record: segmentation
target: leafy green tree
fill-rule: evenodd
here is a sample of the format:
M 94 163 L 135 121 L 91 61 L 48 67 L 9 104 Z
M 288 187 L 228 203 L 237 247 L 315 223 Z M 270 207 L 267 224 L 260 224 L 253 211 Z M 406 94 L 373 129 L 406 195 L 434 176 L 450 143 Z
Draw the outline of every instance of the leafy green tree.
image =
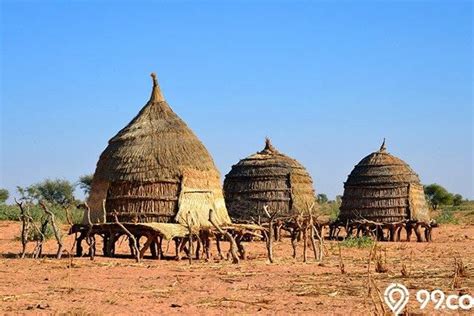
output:
M 43 199 L 53 204 L 60 205 L 65 205 L 73 203 L 76 200 L 73 193 L 74 189 L 74 185 L 70 182 L 66 180 L 57 179 L 53 180 L 47 179 L 43 181 L 29 186 L 25 188 L 17 187 L 18 191 L 22 197 L 20 198 L 30 202 L 37 201 Z
M 9 191 L 6 189 L 0 189 L 0 203 L 5 203 L 5 202 L 9 197 Z
M 462 204 L 463 200 L 463 198 L 461 194 L 455 194 L 453 197 L 453 204 L 454 206 L 458 206 Z
M 452 205 L 453 203 L 453 195 L 446 190 L 445 188 L 438 184 L 431 184 L 424 187 L 424 191 L 427 198 L 432 207 L 436 210 L 440 205 Z
M 317 200 L 319 204 L 323 204 L 328 202 L 328 198 L 326 194 L 322 193 L 317 195 Z
M 18 186 L 16 187 L 18 192 L 20 195 L 20 200 L 25 201 L 31 203 L 39 199 L 40 198 L 39 193 L 33 185 L 26 187 L 22 187 Z
M 336 195 L 336 199 L 335 200 L 338 205 L 340 205 L 342 202 L 342 195 Z
M 91 188 L 93 176 L 93 174 L 88 174 L 90 175 L 84 175 L 79 178 L 78 184 L 79 186 L 83 191 L 85 195 L 89 195 Z

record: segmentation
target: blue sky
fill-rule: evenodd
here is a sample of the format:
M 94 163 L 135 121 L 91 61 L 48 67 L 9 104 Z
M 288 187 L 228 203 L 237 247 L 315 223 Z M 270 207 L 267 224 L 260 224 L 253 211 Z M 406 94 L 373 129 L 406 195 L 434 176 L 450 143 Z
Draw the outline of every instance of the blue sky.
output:
M 473 4 L 469 1 L 426 1 L 330 2 L 302 1 L 166 2 L 46 1 L 40 2 L 1 1 L 1 164 L 0 185 L 13 192 L 16 185 L 25 186 L 48 178 L 64 178 L 75 182 L 80 175 L 93 172 L 99 155 L 111 137 L 131 120 L 148 99 L 151 87 L 150 72 L 156 72 L 167 100 L 175 111 L 187 122 L 210 151 L 223 177 L 238 160 L 263 148 L 265 136 L 270 136 L 277 149 L 303 162 L 313 177 L 316 191 L 326 193 L 331 197 L 343 192 L 343 183 L 355 164 L 366 155 L 378 149 L 383 138 L 387 138 L 388 150 L 411 165 L 424 183 L 440 183 L 449 190 L 473 198 L 473 46 Z

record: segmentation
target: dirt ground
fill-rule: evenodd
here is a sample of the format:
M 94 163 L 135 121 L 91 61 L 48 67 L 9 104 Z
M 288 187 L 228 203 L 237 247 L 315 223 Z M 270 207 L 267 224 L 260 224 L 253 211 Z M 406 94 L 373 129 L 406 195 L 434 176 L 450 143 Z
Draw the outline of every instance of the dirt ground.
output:
M 291 246 L 288 239 L 275 244 L 276 263 L 270 265 L 266 258 L 264 243 L 260 242 L 246 243 L 249 259 L 236 266 L 225 260 L 195 261 L 191 265 L 186 261 L 144 259 L 140 264 L 129 258 L 105 258 L 99 255 L 92 261 L 88 258 L 66 258 L 59 260 L 48 257 L 37 260 L 16 258 L 21 246 L 18 240 L 20 225 L 15 222 L 0 222 L 0 311 L 18 313 L 56 313 L 69 312 L 73 314 L 145 313 L 230 314 L 270 313 L 327 314 L 375 314 L 375 306 L 382 311 L 376 288 L 372 289 L 373 299 L 368 296 L 368 259 L 371 248 L 341 248 L 345 274 L 341 273 L 338 243 L 334 241 L 326 241 L 328 254 L 320 265 L 310 255 L 307 263 L 302 263 L 302 246 L 298 247 L 299 254 L 296 260 L 291 257 Z M 389 284 L 395 282 L 404 284 L 410 290 L 410 299 L 406 309 L 411 313 L 433 314 L 434 306 L 431 302 L 423 311 L 415 298 L 416 291 L 422 289 L 432 290 L 440 289 L 447 294 L 473 294 L 474 226 L 446 225 L 435 230 L 433 243 L 400 242 L 396 243 L 378 243 L 389 271 L 385 273 L 376 273 L 372 261 L 370 270 L 372 279 L 382 293 Z M 458 286 L 453 290 L 454 258 L 462 258 L 464 265 L 468 267 L 468 276 L 461 277 Z M 55 253 L 55 241 L 48 241 L 45 252 L 51 255 Z M 69 235 L 66 239 L 69 250 L 74 240 Z M 403 277 L 401 271 L 404 263 L 409 276 Z M 126 240 L 119 248 L 125 253 L 128 247 Z

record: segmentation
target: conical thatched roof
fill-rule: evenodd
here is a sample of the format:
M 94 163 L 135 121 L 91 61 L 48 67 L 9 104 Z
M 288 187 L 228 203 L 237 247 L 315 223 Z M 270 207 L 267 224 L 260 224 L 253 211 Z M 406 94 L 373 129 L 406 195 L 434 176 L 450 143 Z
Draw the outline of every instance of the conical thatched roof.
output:
M 274 210 L 281 210 L 283 214 L 294 214 L 308 209 L 315 201 L 315 193 L 312 180 L 305 168 L 297 161 L 279 152 L 267 137 L 264 149 L 238 162 L 225 177 L 224 184 L 224 191 L 227 207 L 232 217 L 241 220 L 249 220 L 253 217 L 255 219 L 262 214 L 263 206 L 267 205 Z
M 406 219 L 429 220 L 429 211 L 426 203 L 422 185 L 417 174 L 404 161 L 386 152 L 385 140 L 378 151 L 372 153 L 361 160 L 352 171 L 344 185 L 344 193 L 340 210 L 340 219 L 345 220 L 366 218 L 365 219 L 383 222 L 394 222 Z
M 186 124 L 174 113 L 164 98 L 157 81 L 156 76 L 152 73 L 153 87 L 150 99 L 134 119 L 113 137 L 99 159 L 94 177 L 89 203 L 97 220 L 102 207 L 102 200 L 107 198 L 106 208 L 108 213 L 115 210 L 121 214 L 123 220 L 154 221 L 180 221 L 179 215 L 186 211 L 192 211 L 196 223 L 206 224 L 209 208 L 215 208 L 218 222 L 229 222 L 220 185 L 220 175 L 208 151 Z

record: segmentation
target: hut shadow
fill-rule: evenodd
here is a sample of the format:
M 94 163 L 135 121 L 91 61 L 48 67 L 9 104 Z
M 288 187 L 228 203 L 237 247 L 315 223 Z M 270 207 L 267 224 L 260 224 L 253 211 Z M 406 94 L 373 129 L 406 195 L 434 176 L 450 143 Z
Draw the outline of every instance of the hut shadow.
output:
M 15 253 L 9 252 L 7 253 L 1 253 L 0 256 L 1 259 L 22 259 L 20 253 Z M 55 254 L 43 254 L 38 258 L 35 259 L 41 259 L 45 258 L 50 259 L 56 259 L 57 255 Z M 27 253 L 23 259 L 33 259 L 32 254 L 28 253 Z M 62 256 L 62 260 L 63 258 L 67 258 L 69 257 L 67 254 L 63 254 Z
M 21 253 L 16 253 L 9 252 L 5 253 L 0 253 L 0 259 L 21 259 Z M 117 254 L 112 257 L 101 255 L 96 255 L 96 257 L 106 258 L 113 259 L 135 259 L 134 257 L 128 254 Z M 152 260 L 159 260 L 172 261 L 176 261 L 176 256 L 163 256 L 159 259 L 150 255 L 146 255 L 141 259 Z M 35 259 L 56 259 L 56 254 L 44 254 Z M 82 258 L 89 259 L 89 257 L 85 255 L 86 256 L 79 256 L 73 255 L 72 258 Z M 65 254 L 58 260 L 65 259 L 70 259 L 69 255 Z M 24 259 L 34 259 L 31 254 L 27 254 Z M 187 260 L 187 257 L 182 257 L 181 260 Z
M 20 259 L 20 254 L 16 253 L 13 253 L 9 252 L 7 253 L 2 253 L 0 254 L 0 258 L 5 259 Z

